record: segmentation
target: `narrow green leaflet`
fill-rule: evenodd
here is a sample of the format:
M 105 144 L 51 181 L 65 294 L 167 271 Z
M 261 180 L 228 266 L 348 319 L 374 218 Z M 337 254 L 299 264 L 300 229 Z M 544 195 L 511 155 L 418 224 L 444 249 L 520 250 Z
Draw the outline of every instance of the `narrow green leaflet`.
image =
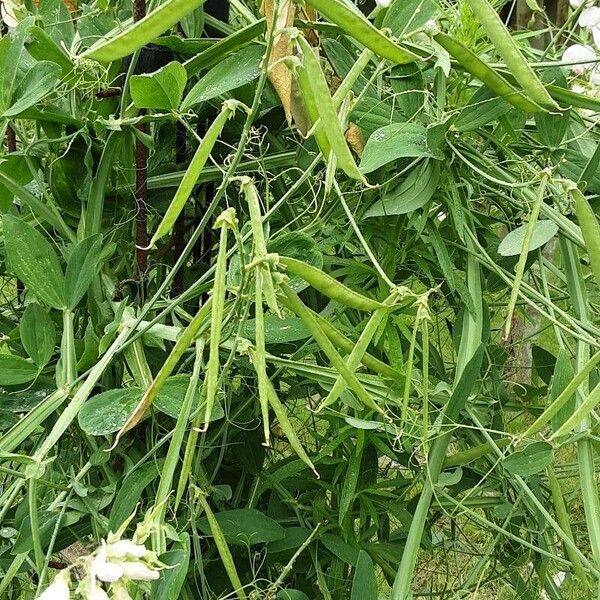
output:
M 65 279 L 65 298 L 67 303 L 67 307 L 72 310 L 76 307 L 84 296 L 93 279 L 96 275 L 99 267 L 102 249 L 102 235 L 97 234 L 80 242 L 73 250 L 67 264 Z
M 378 600 L 378 586 L 373 562 L 370 556 L 364 550 L 360 550 L 357 563 L 355 568 L 353 580 L 350 600 Z
M 246 508 L 219 512 L 214 515 L 228 544 L 245 546 L 271 542 L 285 538 L 285 529 L 275 521 L 256 509 Z M 212 533 L 207 519 L 203 517 L 198 522 L 198 526 L 202 532 L 208 535 Z
M 387 192 L 382 199 L 375 202 L 365 213 L 365 218 L 407 214 L 424 207 L 436 191 L 439 180 L 439 162 L 427 160 L 412 170 L 404 181 Z

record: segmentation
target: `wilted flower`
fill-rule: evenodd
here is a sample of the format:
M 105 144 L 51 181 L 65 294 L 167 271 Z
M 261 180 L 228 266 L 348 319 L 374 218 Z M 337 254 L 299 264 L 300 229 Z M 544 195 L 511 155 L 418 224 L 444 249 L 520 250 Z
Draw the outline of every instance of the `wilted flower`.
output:
M 145 563 L 137 561 L 127 562 L 122 563 L 124 577 L 132 580 L 141 581 L 151 581 L 159 578 L 160 574 L 157 570 L 150 569 Z
M 590 46 L 586 46 L 579 44 L 574 44 L 566 49 L 562 57 L 562 61 L 566 63 L 579 63 L 571 65 L 571 70 L 575 73 L 579 75 L 594 67 L 594 62 L 596 59 L 596 53 Z
M 65 570 L 59 572 L 50 586 L 48 586 L 44 592 L 38 597 L 38 600 L 69 600 L 70 596 L 70 590 L 69 586 L 70 580 L 70 576 L 69 571 L 65 569 Z

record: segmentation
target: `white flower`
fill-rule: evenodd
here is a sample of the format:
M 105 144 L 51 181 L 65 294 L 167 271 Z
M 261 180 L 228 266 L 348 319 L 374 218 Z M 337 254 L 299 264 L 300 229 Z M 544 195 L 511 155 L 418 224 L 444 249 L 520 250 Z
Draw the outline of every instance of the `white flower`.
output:
M 590 29 L 594 27 L 600 23 L 600 7 L 594 6 L 583 9 L 579 17 L 578 22 L 579 26 L 586 29 Z
M 89 571 L 90 581 L 90 586 L 92 587 L 96 586 L 96 578 L 104 582 L 115 582 L 123 576 L 123 569 L 121 565 L 117 563 L 112 563 L 107 560 L 108 551 L 106 543 L 103 539 L 100 548 L 92 563 Z
M 66 569 L 59 572 L 52 583 L 46 588 L 38 598 L 38 600 L 69 600 L 71 593 L 69 589 L 69 582 L 72 580 L 68 570 Z
M 124 572 L 123 568 L 120 564 L 116 563 L 107 562 L 103 562 L 95 566 L 95 574 L 96 578 L 103 582 L 107 582 L 111 583 L 117 581 L 123 576 Z
M 135 561 L 137 562 L 126 562 L 122 563 L 124 577 L 132 580 L 145 581 L 150 581 L 158 579 L 161 574 L 157 571 L 149 568 L 145 563 Z
M 376 4 L 380 7 L 389 7 L 391 4 L 392 0 L 376 0 Z
M 583 2 L 587 3 L 586 0 L 569 0 L 569 1 L 571 8 L 575 10 L 585 3 Z
M 600 49 L 600 25 L 596 26 L 595 26 L 591 29 L 594 42 L 597 48 Z
M 562 57 L 562 62 L 567 63 L 580 63 L 571 65 L 571 71 L 579 75 L 594 67 L 594 62 L 587 62 L 596 60 L 596 54 L 592 47 L 578 44 L 574 44 L 566 49 Z
M 146 553 L 146 546 L 139 544 L 135 544 L 132 540 L 123 539 L 125 540 L 120 540 L 108 546 L 108 555 L 112 557 L 124 558 L 128 556 L 138 558 L 142 558 Z
M 108 595 L 99 585 L 95 585 L 90 587 L 86 591 L 85 598 L 88 600 L 110 600 Z
M 6 0 L 0 4 L 0 9 L 2 16 L 2 20 L 9 28 L 13 28 L 17 26 L 19 21 L 18 21 L 16 13 L 23 6 L 19 6 L 17 2 L 14 2 L 10 0 Z

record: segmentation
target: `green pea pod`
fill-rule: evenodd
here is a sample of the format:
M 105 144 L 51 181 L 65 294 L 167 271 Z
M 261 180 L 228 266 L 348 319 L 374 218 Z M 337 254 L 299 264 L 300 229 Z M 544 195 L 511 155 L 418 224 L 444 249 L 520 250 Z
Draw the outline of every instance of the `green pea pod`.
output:
M 319 110 L 313 92 L 308 75 L 304 66 L 299 66 L 296 71 L 298 85 L 306 112 L 309 121 L 314 131 L 314 136 L 318 147 L 325 160 L 328 161 L 331 151 L 331 147 L 328 139 L 322 128 L 314 126 L 320 122 Z
M 350 308 L 367 311 L 372 311 L 385 307 L 382 303 L 372 299 L 352 290 L 329 275 L 317 268 L 301 261 L 290 257 L 280 256 L 279 261 L 289 272 L 302 278 L 313 287 L 328 297 Z
M 287 285 L 283 284 L 281 288 L 287 300 L 288 306 L 297 316 L 301 318 L 307 328 L 317 343 L 328 358 L 332 365 L 345 380 L 348 387 L 364 405 L 371 409 L 376 411 L 383 415 L 384 411 L 379 407 L 357 378 L 356 374 L 351 371 L 346 364 L 329 339 L 320 327 L 318 322 L 309 310 L 294 291 L 290 289 Z
M 225 211 L 217 218 L 215 228 L 220 228 L 219 248 L 216 265 L 212 298 L 214 303 L 211 315 L 209 358 L 207 366 L 205 383 L 206 387 L 206 397 L 205 416 L 203 430 L 208 428 L 217 393 L 220 364 L 219 356 L 226 291 L 227 261 L 227 249 L 228 229 L 236 225 L 235 209 L 231 208 Z
M 307 4 L 314 8 L 342 29 L 349 35 L 381 57 L 389 60 L 397 64 L 404 64 L 420 60 L 417 55 L 400 46 L 376 28 L 360 13 L 350 7 L 340 0 L 306 0 Z
M 222 530 L 208 502 L 204 496 L 200 496 L 199 500 L 205 512 L 208 523 L 218 552 L 226 572 L 237 596 L 239 600 L 248 600 L 237 572 L 234 560 Z
M 323 331 L 333 344 L 347 353 L 351 353 L 356 345 L 326 319 L 322 317 L 313 311 L 310 311 L 317 321 Z M 401 379 L 402 373 L 368 353 L 365 352 L 361 359 L 362 364 L 373 371 L 391 379 Z
M 253 260 L 258 260 L 257 270 L 265 276 L 261 278 L 262 284 L 262 295 L 270 309 L 276 314 L 280 316 L 280 312 L 278 306 L 270 268 L 269 264 L 260 260 L 266 258 L 267 254 L 267 247 L 263 229 L 259 196 L 254 182 L 248 177 L 243 177 L 241 187 L 248 205 L 250 217 L 254 246 L 254 253 Z
M 352 351 L 347 359 L 346 364 L 351 371 L 355 372 L 365 354 L 369 344 L 388 312 L 388 308 L 382 308 L 375 311 L 369 320 Z M 319 406 L 315 412 L 319 412 L 336 401 L 341 395 L 346 388 L 346 382 L 342 376 L 338 376 L 332 388 L 326 398 Z
M 221 112 L 213 122 L 199 146 L 168 208 L 151 241 L 150 247 L 171 231 L 184 208 L 194 188 L 227 121 L 234 114 L 237 104 L 233 101 L 225 101 Z
M 270 440 L 269 403 L 268 378 L 266 367 L 266 349 L 263 298 L 263 281 L 262 272 L 259 267 L 255 273 L 255 342 L 256 350 L 252 355 L 253 361 L 257 376 L 259 400 L 263 425 L 263 429 L 265 441 L 265 446 L 270 446 Z
M 520 51 L 510 33 L 502 21 L 498 13 L 487 0 L 467 0 L 477 19 L 494 45 L 496 51 L 504 60 L 508 69 L 533 101 L 542 106 L 554 109 L 559 108 Z
M 278 421 L 280 428 L 286 436 L 291 447 L 302 461 L 319 477 L 313 463 L 304 449 L 288 417 L 271 381 L 267 378 L 267 390 L 270 404 Z
M 200 309 L 189 324 L 178 338 L 172 350 L 138 404 L 118 433 L 113 444 L 113 449 L 117 445 L 121 437 L 127 432 L 135 427 L 142 419 L 184 354 L 198 334 L 201 328 L 207 321 L 212 305 L 212 298 L 210 298 Z
M 300 35 L 297 40 L 303 55 L 303 65 L 319 114 L 324 132 L 336 157 L 339 167 L 350 177 L 364 183 L 367 182 L 359 169 L 349 148 L 340 124 L 338 115 L 335 109 L 328 85 L 318 60 L 309 43 Z
M 146 45 L 176 24 L 184 17 L 203 4 L 205 0 L 167 0 L 143 18 L 112 37 L 105 37 L 80 55 L 81 58 L 90 59 L 108 63 L 129 55 Z
M 544 109 L 533 102 L 510 84 L 506 79 L 487 65 L 475 54 L 465 46 L 451 37 L 443 33 L 439 33 L 434 36 L 435 41 L 438 43 L 470 73 L 481 81 L 491 90 L 499 96 L 517 108 L 525 112 L 530 113 L 542 112 Z
M 600 286 L 600 227 L 596 215 L 584 195 L 578 188 L 574 187 L 570 191 L 574 204 L 575 211 L 581 230 L 590 261 L 592 271 L 597 285 Z

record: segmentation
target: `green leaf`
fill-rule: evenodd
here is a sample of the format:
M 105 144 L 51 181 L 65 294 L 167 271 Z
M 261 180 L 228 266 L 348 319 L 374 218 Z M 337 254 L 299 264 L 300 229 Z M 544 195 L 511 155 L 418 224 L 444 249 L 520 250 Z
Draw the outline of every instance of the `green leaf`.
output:
M 311 335 L 301 319 L 293 316 L 286 316 L 283 320 L 273 315 L 265 315 L 264 319 L 265 323 L 265 342 L 268 344 L 277 344 L 294 342 L 306 339 Z M 255 342 L 255 319 L 248 319 L 242 324 L 241 336 Z
M 13 103 L 3 114 L 4 117 L 11 117 L 16 116 L 35 105 L 56 88 L 59 81 L 62 70 L 56 63 L 48 61 L 41 61 L 34 64 L 27 72 L 19 84 L 13 95 Z
M 575 375 L 571 361 L 566 350 L 561 349 L 558 354 L 555 365 L 550 392 L 549 403 L 553 402 L 562 392 L 572 380 Z M 567 402 L 552 419 L 552 425 L 553 431 L 558 430 L 567 420 L 573 413 L 576 407 L 576 397 L 574 393 Z
M 183 547 L 173 549 L 159 556 L 160 562 L 169 567 L 162 572 L 160 579 L 153 584 L 151 596 L 154 600 L 177 600 L 181 597 L 180 593 L 186 579 L 190 557 L 190 540 L 188 534 L 180 534 L 183 539 Z
M 285 530 L 277 522 L 255 509 L 237 509 L 215 513 L 215 517 L 228 543 L 234 545 L 251 545 L 276 541 L 285 538 Z M 211 530 L 206 518 L 201 518 L 198 522 L 199 529 L 207 535 L 211 535 Z
M 11 105 L 13 97 L 13 92 L 16 87 L 20 71 L 26 63 L 25 58 L 25 42 L 28 29 L 35 23 L 33 17 L 28 17 L 17 26 L 11 35 L 4 36 L 0 42 L 0 72 L 2 79 L 2 84 L 0 110 L 3 112 Z
M 382 199 L 374 203 L 366 212 L 364 216 L 366 218 L 406 214 L 419 209 L 426 205 L 437 189 L 439 178 L 439 169 L 437 161 L 426 161 L 410 172 L 406 179 L 396 187 L 386 193 Z
M 127 518 L 134 512 L 136 507 L 145 488 L 161 474 L 162 466 L 164 461 L 161 459 L 157 461 L 152 460 L 127 473 L 124 479 L 120 481 L 117 494 L 112 505 L 109 517 L 109 530 L 116 531 Z
M 363 173 L 369 173 L 389 163 L 401 158 L 435 157 L 427 145 L 427 130 L 421 124 L 405 122 L 406 123 L 394 123 L 377 129 L 368 139 L 362 157 L 360 168 Z
M 18 385 L 31 382 L 35 379 L 38 373 L 38 368 L 32 363 L 20 357 L 8 354 L 0 354 L 0 386 L 7 386 Z
M 498 253 L 503 256 L 515 256 L 520 255 L 523 245 L 528 225 L 524 224 L 509 233 L 501 242 L 498 248 Z M 528 253 L 543 246 L 555 236 L 558 231 L 558 225 L 551 221 L 547 220 L 538 220 L 535 225 Z
M 190 379 L 190 375 L 177 375 L 168 378 L 164 385 L 154 400 L 153 405 L 156 409 L 173 418 L 177 419 L 182 409 L 183 403 Z M 220 403 L 216 402 L 211 414 L 211 422 L 220 419 L 224 417 L 224 413 Z M 201 400 L 201 391 L 199 387 L 197 391 L 197 397 L 193 402 L 194 409 L 201 412 L 197 413 L 203 415 L 204 399 Z
M 308 596 L 303 592 L 299 590 L 291 589 L 285 589 L 279 591 L 277 595 L 276 600 L 309 600 Z
M 139 402 L 142 390 L 138 388 L 124 388 L 108 390 L 89 399 L 82 407 L 78 415 L 79 427 L 89 435 L 100 436 L 108 435 L 117 431 L 122 427 Z
M 26 160 L 25 156 L 18 154 L 12 154 L 4 157 L 0 163 L 0 172 L 11 177 L 13 181 L 22 186 L 27 184 L 31 181 L 33 177 Z M 0 183 L 0 213 L 6 213 L 12 206 L 15 194 L 4 185 Z
M 131 76 L 131 96 L 136 107 L 142 109 L 157 109 L 174 110 L 179 107 L 187 81 L 187 72 L 181 63 L 174 61 L 154 73 Z
M 360 550 L 354 574 L 351 593 L 351 600 L 378 600 L 378 587 L 373 562 L 371 558 L 367 552 Z
M 3 224 L 5 246 L 7 258 L 11 271 L 32 291 L 39 300 L 54 308 L 61 309 L 65 308 L 64 291 L 64 275 L 57 255 L 48 240 L 35 229 L 18 218 L 11 215 L 4 215 L 2 220 Z
M 213 99 L 250 82 L 259 77 L 261 72 L 261 65 L 264 53 L 264 46 L 252 45 L 228 57 L 205 74 L 191 90 L 184 100 L 180 110 L 185 112 L 198 103 Z
M 54 352 L 56 340 L 56 331 L 54 323 L 46 311 L 39 304 L 33 303 L 27 306 L 22 317 L 20 324 L 20 336 L 24 348 L 35 364 L 40 368 L 44 367 L 48 363 Z
M 395 37 L 400 38 L 423 27 L 429 19 L 433 17 L 436 11 L 436 4 L 431 0 L 397 0 L 391 4 L 385 15 L 382 26 L 391 30 Z
M 550 444 L 543 442 L 534 442 L 525 447 L 523 450 L 515 452 L 505 458 L 502 462 L 503 467 L 510 473 L 521 476 L 526 477 L 542 472 L 553 461 L 553 450 Z
M 513 107 L 509 103 L 490 90 L 486 86 L 481 86 L 471 97 L 468 103 L 463 109 L 454 123 L 454 127 L 460 132 L 473 131 L 489 123 L 496 122 L 498 118 L 510 111 Z
M 98 270 L 102 249 L 102 235 L 98 234 L 79 242 L 73 250 L 67 264 L 65 279 L 65 299 L 68 307 L 71 311 L 76 307 L 84 296 Z

